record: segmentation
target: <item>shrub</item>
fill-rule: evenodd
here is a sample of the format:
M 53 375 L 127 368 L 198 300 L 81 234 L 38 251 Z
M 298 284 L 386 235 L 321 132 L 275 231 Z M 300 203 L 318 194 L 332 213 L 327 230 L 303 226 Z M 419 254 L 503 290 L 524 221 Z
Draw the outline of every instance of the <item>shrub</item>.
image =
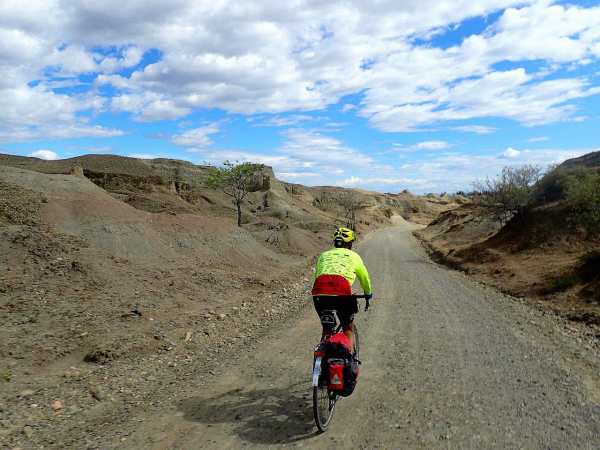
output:
M 600 174 L 589 170 L 582 175 L 576 176 L 572 174 L 566 177 L 564 181 L 564 185 L 566 193 L 566 201 L 573 214 L 573 218 L 576 223 L 591 231 L 600 231 Z
M 577 269 L 577 273 L 580 278 L 585 282 L 589 282 L 595 279 L 600 279 L 600 250 L 594 250 L 588 252 L 579 259 L 579 265 Z
M 0 372 L 0 379 L 7 383 L 11 381 L 12 379 L 12 373 L 8 370 L 4 370 L 6 371 Z
M 562 292 L 572 287 L 581 282 L 581 281 L 577 275 L 573 273 L 567 273 L 560 275 L 552 280 L 550 286 L 550 292 Z
M 544 176 L 538 182 L 535 189 L 534 198 L 535 202 L 539 204 L 549 202 L 564 200 L 566 196 L 566 185 L 572 177 L 579 178 L 583 177 L 592 170 L 583 166 L 575 167 L 571 167 L 551 166 Z
M 287 217 L 288 217 L 289 213 L 286 211 L 282 209 L 276 208 L 278 209 L 273 209 L 269 211 L 268 211 L 267 215 L 271 217 L 273 217 L 282 220 Z

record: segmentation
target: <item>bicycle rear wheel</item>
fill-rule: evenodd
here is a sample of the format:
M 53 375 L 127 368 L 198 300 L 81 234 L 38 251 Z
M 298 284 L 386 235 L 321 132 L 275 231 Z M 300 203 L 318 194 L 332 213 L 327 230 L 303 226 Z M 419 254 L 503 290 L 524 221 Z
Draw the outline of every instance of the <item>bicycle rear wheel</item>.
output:
M 320 385 L 313 388 L 313 410 L 315 422 L 319 431 L 324 432 L 327 430 L 333 416 L 337 399 L 337 395 L 333 392 L 329 392 L 326 385 L 322 386 Z

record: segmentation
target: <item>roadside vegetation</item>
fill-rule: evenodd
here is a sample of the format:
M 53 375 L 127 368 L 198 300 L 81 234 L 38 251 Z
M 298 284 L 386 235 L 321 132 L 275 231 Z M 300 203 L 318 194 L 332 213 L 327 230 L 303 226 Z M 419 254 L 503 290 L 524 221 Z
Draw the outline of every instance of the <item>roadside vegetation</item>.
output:
M 567 213 L 564 217 L 566 225 L 571 228 L 579 228 L 592 235 L 600 232 L 600 173 L 597 168 L 581 166 L 572 167 L 552 166 L 544 173 L 539 166 L 526 165 L 519 167 L 504 167 L 498 176 L 474 183 L 475 197 L 480 205 L 490 209 L 504 225 L 514 218 L 518 220 L 535 208 L 552 203 L 560 204 L 565 207 Z
M 539 166 L 533 165 L 525 165 L 520 167 L 515 167 L 507 166 L 503 168 L 500 174 L 495 177 L 476 182 L 474 185 L 475 191 L 479 194 L 478 198 L 481 204 L 487 207 L 495 213 L 500 221 L 504 224 L 514 217 L 521 218 L 530 206 L 534 197 L 536 186 L 542 175 L 542 170 Z

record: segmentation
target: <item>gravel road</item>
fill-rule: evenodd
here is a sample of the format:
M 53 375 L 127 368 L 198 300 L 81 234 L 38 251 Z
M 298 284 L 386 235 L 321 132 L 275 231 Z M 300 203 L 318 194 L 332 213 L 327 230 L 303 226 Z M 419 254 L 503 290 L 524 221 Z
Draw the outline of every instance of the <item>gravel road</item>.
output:
M 273 332 L 210 379 L 181 388 L 171 410 L 140 418 L 140 428 L 123 443 L 123 448 L 184 449 L 207 448 L 276 448 L 280 447 L 390 449 L 600 449 L 600 365 L 597 354 L 569 332 L 567 324 L 524 303 L 506 297 L 469 280 L 464 275 L 433 264 L 411 234 L 410 226 L 404 224 L 373 233 L 359 248 L 372 275 L 376 296 L 372 310 L 358 316 L 363 364 L 362 374 L 354 396 L 340 401 L 329 432 L 317 435 L 312 418 L 310 390 L 311 351 L 320 331 L 316 316 L 310 307 L 286 328 L 274 323 Z

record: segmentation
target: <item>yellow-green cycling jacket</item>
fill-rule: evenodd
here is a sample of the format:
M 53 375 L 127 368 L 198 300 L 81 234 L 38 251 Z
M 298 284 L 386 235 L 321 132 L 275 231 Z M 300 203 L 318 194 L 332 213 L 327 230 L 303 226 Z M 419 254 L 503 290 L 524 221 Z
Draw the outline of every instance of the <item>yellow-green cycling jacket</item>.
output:
M 365 294 L 371 294 L 372 290 L 370 278 L 367 270 L 360 256 L 354 251 L 344 248 L 334 248 L 322 253 L 319 257 L 316 264 L 314 276 L 314 281 L 312 293 L 313 296 L 348 296 L 352 294 L 351 287 L 357 277 Z

